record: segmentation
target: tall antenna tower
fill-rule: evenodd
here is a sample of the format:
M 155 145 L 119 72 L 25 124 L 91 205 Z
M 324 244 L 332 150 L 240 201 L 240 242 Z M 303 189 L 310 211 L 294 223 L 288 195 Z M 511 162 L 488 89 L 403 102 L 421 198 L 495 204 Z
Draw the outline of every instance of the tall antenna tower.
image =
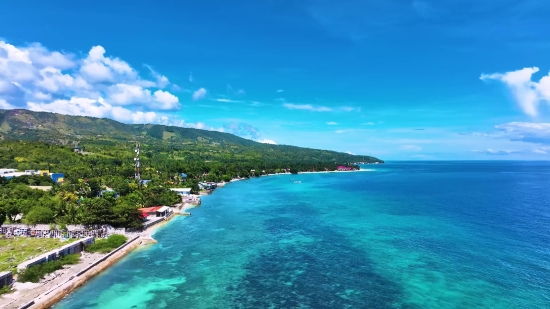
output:
M 134 162 L 135 170 L 135 179 L 139 181 L 140 179 L 140 161 L 139 157 L 140 151 L 140 143 L 136 141 L 135 154 Z

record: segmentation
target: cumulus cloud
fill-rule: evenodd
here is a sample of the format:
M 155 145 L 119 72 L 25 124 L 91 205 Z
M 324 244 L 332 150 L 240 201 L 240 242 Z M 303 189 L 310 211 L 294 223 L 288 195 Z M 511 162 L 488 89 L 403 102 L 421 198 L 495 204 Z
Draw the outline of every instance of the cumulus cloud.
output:
M 0 109 L 13 109 L 17 108 L 13 105 L 12 105 L 5 100 L 4 99 L 0 99 Z
M 258 142 L 268 144 L 276 145 L 276 142 L 273 140 L 268 139 L 264 138 L 265 139 L 258 140 Z
M 516 102 L 527 115 L 533 116 L 537 116 L 540 103 L 543 102 L 550 103 L 550 73 L 542 78 L 537 82 L 532 80 L 532 76 L 539 71 L 539 67 L 533 67 L 529 68 L 525 68 L 520 70 L 503 73 L 483 74 L 480 77 L 481 80 L 497 80 L 504 83 L 512 93 Z
M 94 46 L 82 57 L 70 53 L 51 51 L 37 43 L 26 46 L 16 46 L 0 40 L 0 108 L 24 108 L 34 110 L 76 115 L 112 118 L 119 121 L 137 123 L 142 122 L 168 124 L 171 120 L 166 116 L 159 115 L 157 111 L 180 109 L 179 98 L 162 88 L 170 85 L 168 78 L 146 65 L 153 80 L 142 78 L 137 70 L 133 69 L 128 63 L 118 58 L 106 55 L 106 50 L 101 46 Z
M 346 153 L 352 155 L 356 155 L 350 151 L 346 151 Z
M 332 111 L 332 108 L 321 106 L 315 106 L 308 104 L 298 104 L 286 103 L 282 105 L 291 110 L 305 110 L 319 112 L 327 112 Z
M 336 125 L 339 123 L 332 121 L 328 122 L 325 123 L 328 125 Z
M 207 92 L 205 88 L 200 88 L 194 92 L 192 96 L 193 100 L 200 100 L 206 97 Z
M 280 89 L 275 92 L 279 93 L 284 92 L 284 90 L 282 89 Z

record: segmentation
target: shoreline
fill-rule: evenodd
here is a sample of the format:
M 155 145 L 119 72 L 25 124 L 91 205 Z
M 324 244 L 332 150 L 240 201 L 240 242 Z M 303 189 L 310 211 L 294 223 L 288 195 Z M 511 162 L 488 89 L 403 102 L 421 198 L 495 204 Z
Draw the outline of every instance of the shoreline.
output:
M 105 254 L 87 254 L 85 258 L 81 256 L 81 261 L 73 266 L 62 270 L 63 272 L 51 280 L 40 285 L 40 283 L 32 284 L 32 287 L 19 290 L 14 284 L 15 292 L 0 296 L 4 300 L 4 304 L 0 304 L 0 308 L 5 308 L 9 309 L 14 308 L 49 308 L 57 303 L 81 286 L 97 275 L 101 273 L 133 251 L 140 248 L 148 248 L 150 244 L 158 242 L 152 236 L 159 230 L 181 213 L 198 206 L 193 204 L 184 203 L 181 208 L 176 210 L 173 214 L 164 220 L 143 230 L 144 231 L 133 233 L 125 233 L 129 240 L 125 244 L 109 253 Z M 43 292 L 37 295 L 31 292 L 38 289 Z M 92 261 L 86 260 L 90 255 L 94 257 Z M 87 268 L 89 269 L 80 275 L 77 275 Z M 15 295 L 17 297 L 10 302 L 9 301 Z M 91 267 L 86 265 L 98 263 Z M 24 285 L 29 283 L 21 283 L 19 285 Z
M 80 271 L 75 271 L 85 265 L 83 260 L 74 266 L 66 269 L 66 276 L 73 274 L 70 278 L 63 278 L 60 276 L 35 288 L 40 289 L 48 288 L 46 291 L 28 300 L 19 301 L 30 296 L 28 292 L 20 299 L 16 299 L 0 308 L 49 308 L 57 303 L 100 273 L 101 273 L 133 251 L 137 249 L 148 249 L 151 244 L 158 243 L 153 237 L 156 232 L 163 228 L 175 217 L 181 215 L 190 209 L 201 206 L 187 203 L 183 203 L 181 207 L 176 209 L 172 215 L 156 224 L 150 226 L 139 232 L 134 232 L 124 233 L 130 240 L 122 246 L 125 246 L 109 256 L 79 276 L 73 275 Z M 350 171 L 327 171 L 301 172 L 297 174 L 288 173 L 268 174 L 257 177 L 232 179 L 231 181 L 223 183 L 224 185 L 241 180 L 271 176 L 289 175 L 310 174 L 362 172 L 374 171 L 374 169 L 361 169 Z M 97 262 L 108 254 L 97 256 L 90 264 Z M 29 289 L 22 289 L 20 292 L 25 291 Z M 55 283 L 56 279 L 61 282 Z M 13 292 L 18 293 L 19 291 Z
M 224 183 L 226 184 L 238 181 L 256 178 L 271 176 L 290 175 L 311 174 L 335 173 L 343 173 L 364 172 L 371 172 L 376 170 L 374 169 L 364 169 L 362 168 L 358 170 L 346 171 L 337 171 L 339 170 L 331 171 L 314 171 L 300 172 L 296 174 L 293 174 L 289 172 L 283 173 L 269 174 L 261 175 L 257 177 L 241 178 L 234 178 L 230 180 L 231 181 Z

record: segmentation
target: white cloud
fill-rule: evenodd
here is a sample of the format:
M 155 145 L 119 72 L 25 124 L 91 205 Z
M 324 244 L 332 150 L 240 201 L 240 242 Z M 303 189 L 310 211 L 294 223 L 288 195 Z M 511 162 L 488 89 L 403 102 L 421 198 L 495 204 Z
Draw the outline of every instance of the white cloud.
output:
M 499 132 L 498 136 L 504 137 L 509 139 L 513 141 L 521 141 L 533 143 L 544 144 L 550 144 L 550 123 L 541 123 L 519 122 L 511 122 L 507 123 L 495 126 L 495 127 Z
M 276 145 L 276 142 L 273 140 L 267 139 L 265 138 L 261 140 L 258 140 L 258 142 L 268 144 Z
M 350 151 L 346 151 L 346 153 L 352 155 L 356 155 Z
M 166 91 L 158 90 L 153 93 L 149 89 L 145 89 L 141 86 L 124 84 L 118 84 L 110 87 L 109 94 L 107 99 L 108 101 L 117 105 L 131 105 L 140 104 L 149 106 L 156 110 L 172 110 L 180 107 L 179 100 L 177 97 Z
M 512 93 L 517 103 L 527 115 L 533 116 L 537 116 L 540 103 L 545 102 L 550 104 L 550 73 L 542 78 L 537 82 L 532 80 L 532 76 L 539 71 L 539 67 L 533 67 L 505 73 L 483 74 L 480 77 L 481 80 L 497 80 L 505 83 Z
M 159 108 L 160 109 L 165 109 L 165 110 L 178 108 L 180 107 L 179 100 L 177 97 L 170 93 L 166 91 L 160 90 L 158 90 L 154 92 L 154 96 L 155 102 Z
M 225 103 L 237 103 L 241 101 L 239 101 L 223 98 L 216 98 L 218 99 L 214 99 L 214 101 Z
M 519 151 L 507 150 L 506 150 L 487 148 L 489 149 L 481 150 L 473 150 L 473 152 L 482 153 L 493 155 L 506 155 L 514 153 Z
M 351 112 L 355 111 L 356 112 L 360 112 L 362 108 L 358 107 L 354 107 L 344 106 L 336 107 L 316 106 L 309 104 L 300 104 L 286 103 L 282 105 L 288 109 L 295 110 L 305 110 L 317 112 L 325 112 L 336 111 Z M 280 99 L 275 99 L 277 100 L 285 102 L 284 98 L 278 98 Z
M 173 89 L 177 89 L 176 85 L 171 84 L 167 77 L 153 70 L 151 66 L 145 65 L 152 79 L 142 78 L 137 70 L 133 69 L 129 64 L 119 58 L 108 56 L 103 46 L 93 46 L 84 57 L 64 52 L 51 51 L 37 43 L 26 46 L 15 46 L 0 40 L 0 109 L 14 109 L 18 108 L 73 115 L 108 118 L 127 123 L 153 123 L 219 131 L 224 132 L 223 128 L 215 129 L 202 122 L 188 123 L 181 119 L 167 115 L 163 115 L 159 111 L 172 110 L 181 108 L 178 97 L 163 88 Z M 203 87 L 194 94 L 203 99 L 207 93 Z
M 275 92 L 279 93 L 284 92 L 284 90 L 282 89 L 280 89 Z
M 367 122 L 365 123 L 360 124 L 362 125 L 374 125 L 374 123 L 372 122 Z
M 550 147 L 539 147 L 532 150 L 532 152 L 536 154 L 539 154 L 546 155 L 550 153 Z
M 306 110 L 318 112 L 325 112 L 332 111 L 332 108 L 321 106 L 315 106 L 308 104 L 298 104 L 286 103 L 282 105 L 291 110 Z
M 69 112 L 54 107 L 68 106 L 70 114 L 80 114 L 90 112 L 89 116 L 112 117 L 119 111 L 124 110 L 128 117 L 116 116 L 117 121 L 123 119 L 130 122 L 154 119 L 151 113 L 155 110 L 171 110 L 180 108 L 179 99 L 171 93 L 161 89 L 171 84 L 167 78 L 146 65 L 155 80 L 144 80 L 129 64 L 119 58 L 107 56 L 104 48 L 98 45 L 91 48 L 87 55 L 80 58 L 73 54 L 51 51 L 37 43 L 25 47 L 15 46 L 0 40 L 0 99 L 9 98 L 1 94 L 9 94 L 13 102 L 18 102 L 15 107 L 45 110 L 53 112 Z M 131 109 L 116 109 L 122 106 L 132 106 Z M 83 107 L 86 104 L 92 104 L 90 108 Z M 102 108 L 96 106 L 101 102 Z M 52 97 L 57 99 L 51 103 Z
M 151 67 L 147 65 L 146 66 L 150 71 L 152 76 L 156 79 L 156 86 L 159 88 L 164 88 L 170 84 L 170 83 L 167 77 L 157 72 Z M 147 87 L 154 87 L 155 85 L 155 83 L 152 83 L 152 85 L 147 85 L 147 82 L 146 84 L 142 86 Z
M 193 100 L 199 100 L 205 98 L 205 97 L 207 93 L 206 89 L 202 88 L 200 88 L 194 92 L 192 96 Z
M 421 151 L 422 149 L 422 147 L 415 145 L 403 145 L 399 148 L 402 150 L 407 151 L 415 151 L 413 152 Z
M 339 123 L 332 121 L 328 122 L 325 123 L 328 125 L 336 125 Z
M 17 108 L 13 105 L 9 104 L 6 100 L 2 99 L 0 99 L 0 109 L 13 109 Z
M 188 79 L 191 84 L 194 80 L 193 74 L 191 71 Z
M 361 108 L 360 107 L 354 108 L 356 107 L 342 106 L 344 107 L 339 107 L 339 109 L 346 112 L 350 112 L 354 111 L 359 112 L 361 111 Z

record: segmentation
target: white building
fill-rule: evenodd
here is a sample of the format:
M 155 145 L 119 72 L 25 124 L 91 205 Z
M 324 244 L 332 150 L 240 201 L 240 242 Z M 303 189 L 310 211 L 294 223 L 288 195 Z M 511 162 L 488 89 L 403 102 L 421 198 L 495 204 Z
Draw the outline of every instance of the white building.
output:
M 191 188 L 170 188 L 170 190 L 175 192 L 179 194 L 177 195 L 184 196 L 189 196 L 191 193 Z
M 0 177 L 4 177 L 9 178 L 21 176 L 25 174 L 24 172 L 16 172 L 16 170 L 14 169 L 0 169 Z

